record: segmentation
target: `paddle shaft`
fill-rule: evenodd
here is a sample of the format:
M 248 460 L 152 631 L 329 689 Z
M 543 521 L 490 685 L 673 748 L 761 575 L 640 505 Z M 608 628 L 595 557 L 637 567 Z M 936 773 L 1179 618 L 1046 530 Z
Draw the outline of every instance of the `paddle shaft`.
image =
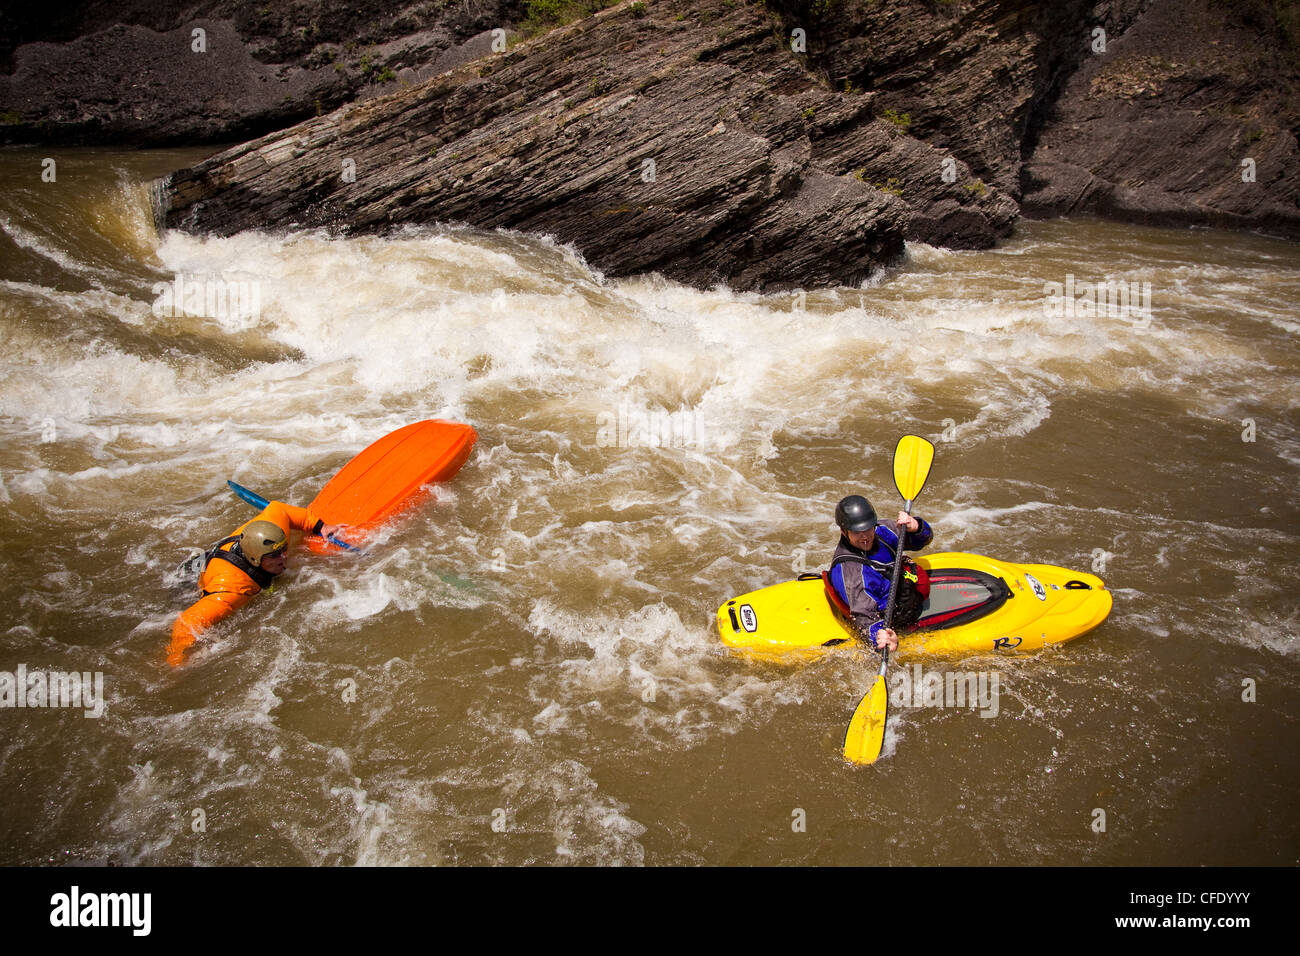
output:
M 239 497 L 249 504 L 259 509 L 264 509 L 270 504 L 268 500 L 231 480 L 227 480 L 227 484 Z M 330 535 L 326 539 L 336 545 L 347 550 L 360 553 L 360 549 L 337 537 Z
M 904 539 L 907 533 L 905 526 L 897 526 L 899 536 L 891 576 L 891 584 L 889 597 L 884 618 L 884 629 L 891 629 L 897 601 L 897 592 L 901 577 Z M 882 660 L 878 676 L 883 679 L 887 672 L 889 649 L 887 645 L 881 648 Z M 909 514 L 914 501 L 908 500 L 905 504 L 904 510 Z
M 269 501 L 246 488 L 228 479 L 227 484 L 239 497 L 252 506 L 259 509 L 264 509 L 269 505 Z
M 896 525 L 898 538 L 891 576 L 891 583 L 889 597 L 884 618 L 884 629 L 891 629 L 896 608 L 898 588 L 901 580 L 903 557 L 905 538 L 908 533 L 905 525 Z M 910 516 L 913 500 L 909 499 L 905 504 L 904 511 Z

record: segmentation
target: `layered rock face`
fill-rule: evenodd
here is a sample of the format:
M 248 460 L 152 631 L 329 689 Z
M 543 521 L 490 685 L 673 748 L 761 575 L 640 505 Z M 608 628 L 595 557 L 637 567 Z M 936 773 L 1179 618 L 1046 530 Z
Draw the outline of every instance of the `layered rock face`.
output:
M 900 253 L 905 236 L 958 246 L 986 246 L 1009 233 L 1018 211 L 1011 197 L 975 176 L 959 158 L 908 135 L 906 119 L 876 116 L 874 92 L 832 88 L 800 44 L 813 28 L 788 27 L 760 5 L 704 0 L 620 5 L 382 100 L 353 106 L 229 151 L 169 179 L 167 225 L 223 234 L 258 225 L 326 226 L 345 232 L 377 231 L 408 223 L 455 222 L 540 232 L 574 244 L 594 267 L 613 276 L 654 270 L 680 281 L 755 289 L 854 283 Z
M 317 0 L 194 0 L 121 0 L 115 3 L 73 2 L 18 8 L 0 20 L 0 143 L 171 145 L 234 141 L 278 129 L 346 103 L 388 94 L 490 51 L 489 31 L 524 19 L 524 0 L 464 0 L 448 3 L 431 0 L 375 0 L 342 4 Z
M 112 69 L 82 83 L 99 105 L 49 108 L 42 122 L 54 139 L 97 128 L 108 141 L 135 127 L 146 141 L 215 140 L 255 124 L 273 126 L 287 116 L 266 112 L 267 69 L 285 89 L 281 110 L 308 118 L 174 174 L 160 188 L 168 227 L 226 234 L 249 228 L 325 227 L 343 234 L 386 231 L 407 224 L 455 223 L 542 233 L 575 246 L 594 267 L 612 276 L 655 271 L 682 282 L 757 290 L 853 283 L 899 255 L 905 237 L 957 248 L 984 248 L 1009 235 L 1017 216 L 1087 212 L 1154 223 L 1232 225 L 1297 236 L 1300 13 L 1279 0 L 643 0 L 600 9 L 600 0 L 468 0 L 410 5 L 387 0 L 336 14 L 305 0 L 286 6 L 279 0 L 250 18 L 215 3 L 156 14 L 159 23 L 126 27 Z M 205 61 L 222 80 L 194 72 L 196 56 L 154 64 L 171 86 L 210 100 L 146 109 L 159 92 L 123 94 L 140 116 L 101 121 L 148 31 L 174 47 L 192 33 L 194 11 L 213 17 L 209 40 L 227 59 Z M 33 42 L 16 47 L 8 90 L 42 76 L 65 93 L 80 81 L 52 67 L 102 31 L 41 50 Z M 538 10 L 588 12 L 589 16 L 535 37 Z M 368 42 L 360 65 L 340 56 L 350 31 Z M 243 84 L 212 99 L 213 82 Z M 321 99 L 349 101 L 331 113 Z
M 1279 35 L 1271 4 L 1243 0 L 1233 4 L 1208 0 L 1155 3 L 1123 34 L 1095 38 L 1089 52 L 1051 105 L 1022 174 L 1024 212 L 1035 217 L 1082 213 L 1160 225 L 1200 225 L 1256 229 L 1300 239 L 1300 72 L 1294 40 L 1300 36 L 1300 6 L 1290 5 L 1296 36 Z

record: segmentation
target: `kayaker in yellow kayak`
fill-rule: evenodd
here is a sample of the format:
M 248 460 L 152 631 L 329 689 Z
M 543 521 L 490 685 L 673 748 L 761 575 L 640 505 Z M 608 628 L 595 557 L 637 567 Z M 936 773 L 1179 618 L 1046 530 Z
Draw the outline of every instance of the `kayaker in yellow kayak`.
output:
M 894 529 L 879 521 L 871 503 L 861 495 L 849 495 L 836 506 L 835 518 L 842 534 L 833 556 L 829 579 L 839 611 L 853 622 L 861 639 L 879 652 L 881 644 L 896 652 L 899 638 L 894 629 L 884 627 L 884 617 L 890 594 L 892 568 L 900 537 Z M 928 577 L 923 569 L 905 557 L 893 622 L 897 625 L 906 626 L 918 620 L 929 589 Z M 900 510 L 896 526 L 907 530 L 902 545 L 905 550 L 920 550 L 930 543 L 934 534 L 926 521 Z

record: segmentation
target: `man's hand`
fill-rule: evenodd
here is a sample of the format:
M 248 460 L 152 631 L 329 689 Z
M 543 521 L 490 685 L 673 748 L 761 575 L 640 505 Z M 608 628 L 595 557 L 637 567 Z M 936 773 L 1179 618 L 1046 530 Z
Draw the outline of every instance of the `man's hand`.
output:
M 919 530 L 920 524 L 918 519 L 904 511 L 900 511 L 898 516 L 897 525 L 904 528 L 908 532 L 915 532 Z
M 898 638 L 894 630 L 886 628 L 882 628 L 877 634 L 876 639 L 877 648 L 887 646 L 891 652 L 897 652 L 898 646 Z
M 345 527 L 341 525 L 323 525 L 320 532 L 321 537 L 328 539 L 333 536 L 340 535 Z

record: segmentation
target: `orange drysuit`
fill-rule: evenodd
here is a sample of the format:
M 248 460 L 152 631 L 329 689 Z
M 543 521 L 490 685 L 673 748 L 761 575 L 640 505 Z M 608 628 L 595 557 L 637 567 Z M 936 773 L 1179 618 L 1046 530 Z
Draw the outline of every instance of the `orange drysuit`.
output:
M 179 615 L 173 627 L 166 660 L 174 667 L 183 663 L 185 650 L 194 643 L 201 632 L 234 612 L 263 590 L 247 573 L 225 559 L 215 558 L 208 562 L 199 580 L 200 599 Z M 254 520 L 266 520 L 278 525 L 287 537 L 292 529 L 308 532 L 317 530 L 320 519 L 308 509 L 296 507 L 272 500 L 262 512 L 236 530 L 237 536 Z M 226 552 L 234 546 L 233 541 L 220 549 Z

